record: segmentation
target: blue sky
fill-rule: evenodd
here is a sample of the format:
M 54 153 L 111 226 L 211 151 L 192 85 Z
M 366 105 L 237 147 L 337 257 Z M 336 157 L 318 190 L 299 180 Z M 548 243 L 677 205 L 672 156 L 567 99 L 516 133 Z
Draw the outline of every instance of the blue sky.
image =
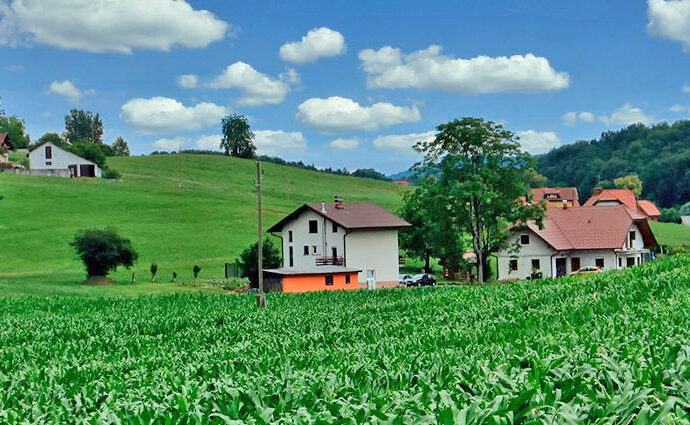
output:
M 221 116 L 233 112 L 249 115 L 260 152 L 324 166 L 355 168 L 371 167 L 390 173 L 407 169 L 417 158 L 410 148 L 415 141 L 429 136 L 436 125 L 456 117 L 477 116 L 498 121 L 521 136 L 525 149 L 538 154 L 561 144 L 598 137 L 601 132 L 637 122 L 673 121 L 689 118 L 690 94 L 690 0 L 552 2 L 548 1 L 307 2 L 187 0 L 0 0 L 0 92 L 6 112 L 23 117 L 33 140 L 48 131 L 64 131 L 64 115 L 72 108 L 88 109 L 102 114 L 108 144 L 123 135 L 135 155 L 182 145 L 186 148 L 211 148 L 218 142 Z

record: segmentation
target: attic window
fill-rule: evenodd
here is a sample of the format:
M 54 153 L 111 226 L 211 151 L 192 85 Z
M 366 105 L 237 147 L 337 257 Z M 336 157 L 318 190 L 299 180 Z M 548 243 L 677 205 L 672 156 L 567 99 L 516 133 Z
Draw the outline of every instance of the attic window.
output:
M 52 159 L 52 147 L 50 146 L 46 146 L 45 149 L 45 158 L 48 159 Z
M 634 231 L 630 231 L 630 239 L 631 243 L 636 240 L 636 232 Z
M 521 243 L 522 245 L 526 245 L 529 244 L 530 240 L 529 235 L 521 235 Z
M 332 222 L 332 231 L 333 233 L 337 233 L 338 229 L 338 227 L 336 223 L 334 222 Z
M 310 220 L 309 223 L 309 233 L 312 234 L 318 233 L 318 221 L 316 220 Z

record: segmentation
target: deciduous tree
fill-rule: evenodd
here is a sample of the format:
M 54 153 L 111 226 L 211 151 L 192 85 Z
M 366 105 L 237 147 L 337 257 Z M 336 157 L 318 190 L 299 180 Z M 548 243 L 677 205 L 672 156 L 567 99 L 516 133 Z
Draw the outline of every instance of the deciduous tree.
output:
M 70 244 L 76 251 L 79 257 L 85 265 L 88 277 L 97 276 L 107 276 L 109 272 L 116 270 L 120 265 L 128 268 L 132 267 L 138 258 L 138 254 L 133 247 L 130 240 L 119 236 L 114 229 L 92 229 L 82 231 L 76 234 L 73 240 Z
M 127 143 L 122 137 L 118 137 L 111 147 L 113 152 L 114 156 L 129 156 L 130 154 L 129 148 Z
M 618 188 L 631 190 L 638 198 L 642 193 L 643 187 L 643 183 L 641 179 L 636 175 L 629 175 L 614 179 L 614 185 Z
M 222 138 L 220 146 L 224 151 L 226 155 L 242 158 L 254 158 L 256 155 L 256 149 L 254 143 L 254 134 L 251 130 L 248 120 L 244 115 L 236 114 L 225 116 L 222 122 Z
M 253 287 L 258 286 L 258 243 L 254 243 L 240 254 L 240 263 L 242 270 L 242 277 L 248 277 Z M 267 238 L 263 243 L 263 266 L 268 269 L 281 267 L 282 262 L 282 258 L 280 250 L 275 245 L 272 240 Z
M 90 111 L 72 109 L 69 114 L 65 118 L 65 132 L 64 136 L 67 141 L 71 143 L 81 140 L 86 140 L 100 144 L 102 143 L 103 129 L 103 123 L 98 113 L 94 114 Z

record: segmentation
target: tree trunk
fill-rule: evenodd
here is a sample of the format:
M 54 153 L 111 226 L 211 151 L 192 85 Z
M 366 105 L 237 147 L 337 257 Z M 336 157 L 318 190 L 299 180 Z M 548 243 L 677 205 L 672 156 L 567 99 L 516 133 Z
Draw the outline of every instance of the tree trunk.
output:
M 430 256 L 429 252 L 426 252 L 425 255 L 425 273 L 431 273 L 430 260 Z
M 475 217 L 476 235 L 475 254 L 477 258 L 477 277 L 478 283 L 484 283 L 484 269 L 483 267 L 484 263 L 483 242 L 482 238 L 483 234 L 483 230 L 482 221 L 477 200 L 473 200 Z

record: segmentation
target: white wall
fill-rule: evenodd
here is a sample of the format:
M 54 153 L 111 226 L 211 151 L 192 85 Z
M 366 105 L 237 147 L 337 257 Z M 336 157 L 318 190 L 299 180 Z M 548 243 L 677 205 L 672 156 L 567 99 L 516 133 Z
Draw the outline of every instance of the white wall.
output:
M 354 231 L 347 235 L 346 242 L 346 267 L 362 269 L 358 276 L 359 282 L 366 282 L 366 270 L 374 270 L 377 284 L 386 283 L 399 283 L 399 266 L 398 233 L 397 229 L 392 230 L 368 230 Z
M 29 153 L 30 170 L 65 170 L 71 165 L 77 165 L 77 173 L 80 173 L 80 165 L 84 164 L 95 165 L 95 171 L 96 177 L 101 177 L 101 169 L 92 162 L 78 156 L 62 149 L 49 142 L 35 149 Z M 51 147 L 52 153 L 52 158 L 46 158 L 46 147 Z
M 283 238 L 283 243 L 284 267 L 290 268 L 289 259 L 289 248 L 292 246 L 294 250 L 294 262 L 292 268 L 302 270 L 310 270 L 316 266 L 315 262 L 317 257 L 332 257 L 332 247 L 336 248 L 338 256 L 344 256 L 344 250 L 343 238 L 345 231 L 341 226 L 336 226 L 337 232 L 333 232 L 333 222 L 320 215 L 315 212 L 309 210 L 304 212 L 296 219 L 288 223 L 284 226 L 282 234 Z M 318 233 L 314 234 L 309 234 L 309 221 L 316 220 L 318 227 Z M 304 246 L 309 246 L 309 254 L 304 256 Z M 289 232 L 292 231 L 293 237 L 293 243 L 289 242 Z M 316 254 L 314 254 L 313 247 L 316 246 Z
M 508 248 L 500 251 L 498 257 L 498 275 L 499 280 L 507 280 L 524 279 L 532 274 L 532 260 L 539 260 L 540 266 L 540 270 L 544 278 L 551 277 L 551 257 L 556 251 L 554 250 L 540 238 L 530 230 L 523 231 L 514 233 L 509 239 L 508 244 Z M 510 259 L 517 259 L 518 263 L 518 268 L 514 271 L 510 271 Z M 529 244 L 525 245 L 520 244 L 521 235 L 529 235 Z M 518 243 L 519 250 L 514 252 L 511 251 Z

